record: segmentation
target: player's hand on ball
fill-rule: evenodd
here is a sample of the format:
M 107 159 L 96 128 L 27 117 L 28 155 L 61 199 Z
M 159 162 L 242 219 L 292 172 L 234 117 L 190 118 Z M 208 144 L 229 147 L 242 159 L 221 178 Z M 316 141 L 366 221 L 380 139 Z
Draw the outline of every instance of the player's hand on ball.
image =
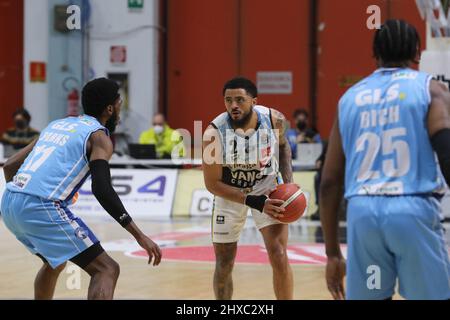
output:
M 282 213 L 286 210 L 284 208 L 280 207 L 284 202 L 283 200 L 276 199 L 272 199 L 268 198 L 265 203 L 264 207 L 263 212 L 272 216 L 276 218 L 280 218 L 284 217 Z
M 275 218 L 282 218 L 283 216 L 283 212 L 286 210 L 280 206 L 284 204 L 283 200 L 267 198 L 267 199 L 264 206 L 263 212 L 272 216 Z M 268 195 L 274 191 L 276 189 L 274 189 L 267 192 L 266 195 Z
M 326 269 L 326 280 L 328 289 L 335 300 L 345 300 L 344 277 L 346 273 L 346 263 L 344 257 L 329 257 L 327 262 Z
M 151 264 L 154 257 L 153 266 L 156 266 L 160 264 L 162 256 L 161 250 L 160 250 L 159 246 L 148 237 L 144 235 L 142 237 L 137 240 L 139 245 L 146 251 L 149 257 L 148 264 Z

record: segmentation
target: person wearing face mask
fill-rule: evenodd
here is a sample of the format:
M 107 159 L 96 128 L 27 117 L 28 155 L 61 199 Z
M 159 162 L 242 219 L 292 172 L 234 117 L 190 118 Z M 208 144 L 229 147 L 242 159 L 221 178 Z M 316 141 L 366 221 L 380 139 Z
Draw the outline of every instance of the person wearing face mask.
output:
M 293 117 L 295 124 L 295 128 L 287 129 L 286 136 L 288 141 L 291 147 L 292 153 L 292 158 L 296 160 L 297 154 L 297 145 L 301 143 L 322 143 L 321 138 L 319 133 L 315 129 L 308 127 L 308 120 L 309 116 L 308 112 L 304 109 L 298 109 L 294 111 Z
M 11 145 L 15 150 L 22 149 L 34 140 L 39 135 L 38 131 L 30 127 L 31 117 L 29 113 L 26 109 L 19 109 L 13 113 L 13 117 L 14 123 L 14 127 L 9 129 L 4 133 L 2 137 L 2 141 L 4 144 Z
M 91 176 L 91 187 L 92 193 L 106 212 L 134 237 L 136 241 L 146 252 L 149 258 L 148 263 L 157 266 L 161 260 L 161 252 L 157 244 L 145 235 L 131 218 L 112 185 L 109 161 L 113 153 L 113 146 L 110 136 L 119 122 L 122 101 L 117 83 L 105 78 L 98 78 L 87 83 L 82 89 L 82 102 L 84 114 L 78 117 L 69 117 L 53 121 L 44 129 L 39 138 L 8 159 L 3 168 L 7 186 L 1 202 L 2 219 L 6 226 L 27 249 L 41 259 L 43 264 L 34 281 L 35 299 L 44 300 L 52 299 L 58 278 L 67 261 L 71 261 L 89 274 L 88 299 L 112 299 L 120 271 L 119 265 L 105 252 L 96 236 L 84 222 L 73 214 L 69 206 L 85 181 Z
M 169 159 L 171 158 L 172 151 L 175 146 L 180 143 L 181 137 L 177 131 L 171 128 L 166 122 L 165 118 L 163 114 L 157 113 L 153 118 L 153 127 L 148 130 L 141 133 L 139 141 L 140 144 L 154 144 L 158 158 Z M 179 156 L 182 157 L 184 153 L 184 149 L 181 147 Z

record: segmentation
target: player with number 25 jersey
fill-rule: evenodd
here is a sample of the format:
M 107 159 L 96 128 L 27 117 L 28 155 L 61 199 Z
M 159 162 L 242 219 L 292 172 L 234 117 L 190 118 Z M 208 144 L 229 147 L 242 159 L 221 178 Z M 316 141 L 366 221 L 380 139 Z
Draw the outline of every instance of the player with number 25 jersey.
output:
M 420 39 L 414 27 L 401 20 L 388 20 L 375 34 L 373 47 L 378 67 L 373 73 L 349 89 L 339 101 L 337 119 L 333 127 L 323 173 L 320 197 L 321 218 L 325 237 L 327 257 L 327 285 L 334 298 L 344 297 L 343 274 L 347 274 L 346 299 L 389 299 L 393 297 L 397 280 L 400 295 L 408 299 L 450 299 L 450 264 L 446 245 L 444 241 L 440 201 L 445 191 L 445 182 L 450 182 L 450 115 L 450 95 L 447 88 L 435 81 L 430 75 L 411 69 L 410 65 L 420 60 Z M 345 197 L 348 201 L 347 212 L 347 263 L 345 263 L 339 248 L 336 213 L 343 182 L 345 186 Z

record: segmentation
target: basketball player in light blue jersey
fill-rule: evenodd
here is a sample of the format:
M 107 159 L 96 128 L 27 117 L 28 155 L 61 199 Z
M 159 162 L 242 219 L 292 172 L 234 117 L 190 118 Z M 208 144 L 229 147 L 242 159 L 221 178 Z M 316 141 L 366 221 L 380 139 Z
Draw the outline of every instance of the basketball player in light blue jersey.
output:
M 407 299 L 450 299 L 450 264 L 442 227 L 440 201 L 445 190 L 445 182 L 450 183 L 450 94 L 445 86 L 437 82 L 430 75 L 408 68 L 420 60 L 420 39 L 414 27 L 401 20 L 388 20 L 375 34 L 373 48 L 378 67 L 375 72 L 352 87 L 344 94 L 339 103 L 337 116 L 331 134 L 327 157 L 323 173 L 320 198 L 321 215 L 328 259 L 326 277 L 328 288 L 335 299 L 371 299 L 384 300 L 393 299 L 397 279 L 400 295 Z M 338 208 L 343 184 L 345 184 L 345 197 L 348 201 L 347 222 L 347 266 L 341 253 L 338 236 Z M 345 294 L 343 280 L 345 273 L 347 277 Z
M 44 263 L 37 275 L 34 283 L 36 299 L 52 299 L 58 276 L 69 259 L 90 274 L 91 279 L 88 292 L 88 299 L 112 299 L 119 274 L 119 266 L 102 248 L 99 241 L 82 220 L 74 215 L 68 207 L 78 190 L 89 176 L 92 175 L 92 192 L 106 211 L 119 223 L 134 236 L 141 247 L 146 250 L 149 256 L 149 264 L 154 257 L 154 265 L 159 265 L 161 258 L 160 248 L 140 230 L 130 217 L 112 186 L 108 162 L 113 152 L 113 146 L 108 134 L 114 131 L 118 122 L 122 100 L 118 92 L 119 88 L 115 82 L 102 77 L 86 84 L 82 93 L 82 102 L 85 115 L 78 117 L 70 117 L 51 122 L 42 132 L 38 139 L 8 160 L 4 167 L 4 172 L 7 185 L 1 204 L 2 217 L 7 227 L 28 250 L 40 257 Z

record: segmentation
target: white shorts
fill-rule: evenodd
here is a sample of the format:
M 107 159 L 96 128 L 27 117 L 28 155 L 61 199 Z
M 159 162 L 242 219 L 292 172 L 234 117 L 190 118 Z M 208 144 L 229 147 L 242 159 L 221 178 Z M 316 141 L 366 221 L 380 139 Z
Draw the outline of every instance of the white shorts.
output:
M 238 242 L 241 233 L 246 221 L 249 208 L 258 230 L 259 230 L 271 225 L 281 224 L 281 222 L 266 214 L 242 204 L 224 199 L 215 195 L 212 217 L 211 227 L 212 239 L 213 243 L 231 243 Z M 252 192 L 249 194 L 256 195 L 262 195 L 266 191 L 274 188 L 276 185 L 275 181 L 271 179 L 273 181 L 264 183 L 259 189 Z

